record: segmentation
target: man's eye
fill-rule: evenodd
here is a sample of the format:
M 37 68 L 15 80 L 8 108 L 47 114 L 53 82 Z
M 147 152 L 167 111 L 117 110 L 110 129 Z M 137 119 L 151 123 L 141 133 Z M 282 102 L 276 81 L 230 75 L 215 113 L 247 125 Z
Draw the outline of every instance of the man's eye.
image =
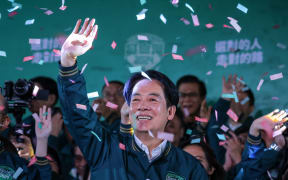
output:
M 140 100 L 138 99 L 132 99 L 132 102 L 136 102 Z
M 157 99 L 153 98 L 151 98 L 150 101 L 155 102 L 157 102 Z

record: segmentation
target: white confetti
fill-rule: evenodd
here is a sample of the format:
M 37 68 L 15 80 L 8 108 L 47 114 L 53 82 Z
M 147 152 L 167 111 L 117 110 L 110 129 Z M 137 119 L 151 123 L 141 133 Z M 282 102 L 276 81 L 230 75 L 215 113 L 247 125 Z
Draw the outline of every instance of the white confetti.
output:
M 16 6 L 10 9 L 8 9 L 9 14 L 10 13 L 20 8 L 20 6 Z
M 81 70 L 80 74 L 82 74 L 85 70 L 88 64 L 89 63 L 86 63 Z
M 178 46 L 174 44 L 172 47 L 172 53 L 175 54 L 177 53 L 177 50 Z
M 275 80 L 283 78 L 283 76 L 282 71 L 281 73 L 277 73 L 277 74 L 270 75 L 270 80 Z
M 238 9 L 247 14 L 248 10 L 248 8 L 247 8 L 241 4 L 239 3 L 238 2 L 237 9 Z
M 18 168 L 14 174 L 13 175 L 13 179 L 17 179 L 19 176 L 23 171 L 24 170 L 20 167 L 18 167 Z
M 260 89 L 264 81 L 262 78 L 259 82 L 258 86 L 257 87 L 257 91 L 260 91 Z
M 36 19 L 30 19 L 32 20 L 27 20 L 25 21 L 25 25 L 29 25 L 34 24 L 35 20 Z
M 194 13 L 194 11 L 192 7 L 187 3 L 185 3 L 185 6 L 189 9 Z
M 0 51 L 0 56 L 2 56 L 6 57 L 6 52 L 4 51 Z
M 94 104 L 92 108 L 95 113 L 96 111 L 99 106 L 99 104 Z
M 137 35 L 138 40 L 141 40 L 148 41 L 148 37 L 144 35 Z
M 150 80 L 151 82 L 152 80 L 146 73 L 142 71 L 141 74 L 142 76 Z
M 92 92 L 87 94 L 89 100 L 91 98 L 99 97 L 99 95 L 98 91 L 94 91 L 96 92 Z
M 41 39 L 29 39 L 29 44 L 40 44 L 41 43 Z
M 167 23 L 167 19 L 165 18 L 163 14 L 161 14 L 160 17 L 161 21 L 165 24 Z

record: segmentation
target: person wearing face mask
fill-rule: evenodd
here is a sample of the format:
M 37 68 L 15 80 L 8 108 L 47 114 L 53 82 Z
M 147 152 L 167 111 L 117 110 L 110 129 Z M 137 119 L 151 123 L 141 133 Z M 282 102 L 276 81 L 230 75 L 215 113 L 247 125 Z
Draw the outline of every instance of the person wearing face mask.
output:
M 134 134 L 127 136 L 130 130 L 126 125 L 121 125 L 120 130 L 120 134 L 112 134 L 105 130 L 97 120 L 97 115 L 89 105 L 84 77 L 80 73 L 78 69 L 76 60 L 78 56 L 82 55 L 89 50 L 96 35 L 98 27 L 93 18 L 90 22 L 87 17 L 81 29 L 80 28 L 81 20 L 78 20 L 73 31 L 63 44 L 61 51 L 61 59 L 59 66 L 58 87 L 60 100 L 63 111 L 64 121 L 68 128 L 76 143 L 80 148 L 91 170 L 91 179 L 115 179 L 119 180 L 134 179 L 175 179 L 204 180 L 208 179 L 207 174 L 202 166 L 194 157 L 175 147 L 168 140 L 167 136 L 160 136 L 163 132 L 168 120 L 172 120 L 174 116 L 178 102 L 178 94 L 175 86 L 171 80 L 163 74 L 154 70 L 145 71 L 145 77 L 140 73 L 133 74 L 129 80 L 125 83 L 124 94 L 126 102 L 129 107 L 129 117 L 131 117 Z

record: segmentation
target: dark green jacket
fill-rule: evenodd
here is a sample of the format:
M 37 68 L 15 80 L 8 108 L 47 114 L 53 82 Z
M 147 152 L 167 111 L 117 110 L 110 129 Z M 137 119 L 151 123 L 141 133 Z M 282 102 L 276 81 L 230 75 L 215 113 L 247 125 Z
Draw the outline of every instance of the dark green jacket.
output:
M 208 179 L 207 175 L 204 169 L 195 158 L 182 150 L 174 147 L 171 143 L 167 143 L 165 151 L 162 155 L 150 163 L 146 155 L 136 144 L 133 138 L 129 133 L 129 126 L 122 126 L 119 134 L 109 133 L 103 128 L 97 120 L 97 116 L 90 106 L 89 101 L 87 97 L 86 86 L 84 78 L 79 72 L 77 65 L 70 67 L 60 67 L 60 74 L 58 77 L 58 85 L 59 95 L 64 117 L 64 122 L 67 126 L 71 134 L 83 153 L 91 170 L 91 179 L 114 180 L 139 180 L 137 179 L 144 180 L 148 179 L 153 180 L 178 179 L 188 180 L 193 179 L 197 180 Z M 86 105 L 86 110 L 76 108 L 76 104 Z M 120 142 L 125 146 L 125 150 L 119 148 Z
M 240 163 L 236 166 L 236 169 L 237 175 L 234 180 L 268 180 L 270 179 L 267 173 L 267 169 L 268 170 L 275 167 L 280 161 L 279 159 L 280 155 L 279 151 L 277 151 L 271 148 L 267 148 L 262 140 L 260 135 L 256 137 L 249 135 L 247 139 L 247 141 L 245 145 L 245 148 L 242 154 L 242 159 Z
M 16 154 L 15 153 L 7 152 L 0 148 L 0 179 L 3 180 L 12 180 L 12 178 L 15 172 L 20 168 L 23 170 L 16 180 L 24 180 L 50 180 L 51 178 L 51 168 L 49 163 L 47 159 L 43 158 L 37 157 L 37 162 L 33 165 L 29 167 L 27 167 L 28 161 L 24 160 L 26 159 L 21 158 Z

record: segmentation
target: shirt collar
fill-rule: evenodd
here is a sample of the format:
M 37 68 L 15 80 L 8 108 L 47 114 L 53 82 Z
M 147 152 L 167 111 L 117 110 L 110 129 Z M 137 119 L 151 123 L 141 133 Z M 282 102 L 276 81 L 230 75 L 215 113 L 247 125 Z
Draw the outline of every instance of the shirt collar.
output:
M 153 149 L 151 153 L 151 157 L 150 158 L 149 151 L 148 147 L 144 144 L 142 142 L 139 138 L 138 139 L 134 133 L 134 138 L 136 143 L 139 147 L 140 148 L 145 152 L 148 158 L 149 162 L 150 162 L 160 156 L 165 150 L 167 142 L 167 140 L 163 140 L 163 142 L 155 148 Z

